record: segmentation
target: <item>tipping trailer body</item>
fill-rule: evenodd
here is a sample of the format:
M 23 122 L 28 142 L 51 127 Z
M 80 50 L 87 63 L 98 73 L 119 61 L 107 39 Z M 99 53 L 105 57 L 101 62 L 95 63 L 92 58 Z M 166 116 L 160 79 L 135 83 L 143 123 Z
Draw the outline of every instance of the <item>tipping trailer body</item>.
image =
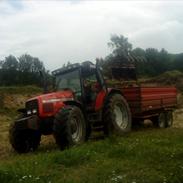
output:
M 132 113 L 132 117 L 135 118 L 145 118 L 149 116 L 151 116 L 158 115 L 161 111 L 172 110 L 176 108 L 177 102 L 177 91 L 175 87 L 128 87 L 126 88 L 121 88 L 121 90 L 129 105 Z

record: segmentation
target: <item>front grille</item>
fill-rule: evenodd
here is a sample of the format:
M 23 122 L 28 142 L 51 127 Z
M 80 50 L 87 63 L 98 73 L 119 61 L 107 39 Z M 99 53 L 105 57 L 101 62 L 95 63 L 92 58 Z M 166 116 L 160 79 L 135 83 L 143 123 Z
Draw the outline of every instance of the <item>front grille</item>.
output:
M 28 115 L 34 114 L 38 114 L 39 113 L 38 102 L 36 98 L 35 100 L 33 100 L 26 102 L 26 110 Z M 33 112 L 36 111 L 36 113 Z
M 51 113 L 55 110 L 54 109 L 53 103 L 47 103 L 43 104 L 43 112 L 46 113 Z

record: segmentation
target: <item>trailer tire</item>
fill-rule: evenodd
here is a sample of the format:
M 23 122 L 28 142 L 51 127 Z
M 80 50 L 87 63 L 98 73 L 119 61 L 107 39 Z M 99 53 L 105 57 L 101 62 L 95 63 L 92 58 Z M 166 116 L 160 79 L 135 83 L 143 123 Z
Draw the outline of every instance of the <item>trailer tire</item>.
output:
M 172 111 L 168 111 L 165 113 L 166 117 L 166 127 L 171 127 L 173 124 L 173 112 Z
M 162 128 L 166 128 L 167 126 L 166 113 L 165 112 L 161 112 L 160 114 L 159 112 L 159 115 L 154 117 L 151 119 L 155 127 Z
M 68 147 L 76 145 L 81 144 L 85 141 L 87 136 L 86 131 L 86 123 L 82 112 L 80 108 L 76 106 L 67 106 L 63 108 L 56 114 L 54 121 L 53 130 L 53 134 L 56 142 L 62 151 L 63 150 Z
M 104 132 L 105 135 L 112 135 L 110 134 L 122 135 L 130 131 L 131 130 L 132 120 L 130 109 L 128 104 L 124 98 L 121 94 L 114 94 L 110 96 L 109 97 L 105 104 L 103 114 Z
M 41 138 L 41 134 L 38 130 L 34 130 L 28 129 L 20 130 L 16 124 L 17 123 L 14 123 L 10 125 L 9 134 L 9 140 L 12 146 L 15 150 L 16 152 L 21 153 L 27 153 L 31 151 L 35 151 L 38 147 L 40 143 Z

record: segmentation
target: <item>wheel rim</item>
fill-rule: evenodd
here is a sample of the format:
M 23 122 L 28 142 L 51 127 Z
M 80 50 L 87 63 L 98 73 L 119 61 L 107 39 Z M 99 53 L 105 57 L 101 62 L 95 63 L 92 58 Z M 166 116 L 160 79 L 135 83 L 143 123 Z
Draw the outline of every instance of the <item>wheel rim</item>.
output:
M 82 136 L 82 128 L 81 121 L 79 120 L 82 120 L 77 117 L 73 117 L 71 121 L 71 134 L 73 141 L 77 143 L 78 142 L 79 142 Z
M 128 125 L 128 114 L 125 106 L 120 104 L 114 106 L 115 121 L 119 128 L 124 129 L 126 129 Z
M 165 114 L 163 113 L 162 112 L 159 116 L 159 126 L 160 128 L 164 128 L 165 126 Z

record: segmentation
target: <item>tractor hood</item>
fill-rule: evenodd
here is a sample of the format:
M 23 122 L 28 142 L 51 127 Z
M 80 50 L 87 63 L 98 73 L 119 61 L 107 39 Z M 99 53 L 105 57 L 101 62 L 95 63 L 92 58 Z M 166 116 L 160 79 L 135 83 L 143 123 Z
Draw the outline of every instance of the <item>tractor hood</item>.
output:
M 43 94 L 35 97 L 28 100 L 27 102 L 34 100 L 36 100 L 36 98 L 39 102 L 46 103 L 62 102 L 69 100 L 74 100 L 74 96 L 72 91 L 70 90 L 65 91 L 54 92 L 47 94 Z
M 31 99 L 27 100 L 26 105 L 26 109 L 27 115 L 37 114 L 40 117 L 50 117 L 55 115 L 61 108 L 65 106 L 65 102 L 68 101 L 73 101 L 74 99 L 74 95 L 72 91 L 71 90 L 68 90 L 64 91 L 54 92 L 52 93 L 40 95 Z

